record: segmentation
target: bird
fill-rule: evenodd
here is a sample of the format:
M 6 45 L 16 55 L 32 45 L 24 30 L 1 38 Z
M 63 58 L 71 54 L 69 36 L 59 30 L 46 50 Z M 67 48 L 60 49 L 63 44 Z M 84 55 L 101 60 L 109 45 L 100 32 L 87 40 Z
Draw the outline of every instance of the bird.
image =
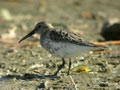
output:
M 26 35 L 20 40 L 19 41 L 20 44 L 22 41 L 35 34 L 39 34 L 40 36 L 40 45 L 47 51 L 54 56 L 58 56 L 62 59 L 62 63 L 58 68 L 58 69 L 53 75 L 57 76 L 58 72 L 64 67 L 65 63 L 65 58 L 69 58 L 69 61 L 67 74 L 68 76 L 71 68 L 72 61 L 71 63 L 71 58 L 79 56 L 83 54 L 84 53 L 94 50 L 103 50 L 107 47 L 104 46 L 96 45 L 87 41 L 83 40 L 80 36 L 72 32 L 69 32 L 63 29 L 57 28 L 56 28 L 51 24 L 45 21 L 42 21 L 37 23 L 32 31 Z

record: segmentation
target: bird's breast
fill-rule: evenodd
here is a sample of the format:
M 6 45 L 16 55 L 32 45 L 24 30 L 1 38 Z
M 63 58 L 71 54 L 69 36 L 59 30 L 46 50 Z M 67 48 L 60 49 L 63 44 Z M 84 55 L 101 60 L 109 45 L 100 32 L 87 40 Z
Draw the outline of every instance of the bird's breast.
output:
M 89 47 L 83 46 L 78 45 L 69 43 L 61 42 L 53 42 L 53 41 L 49 39 L 45 39 L 42 43 L 41 41 L 41 46 L 47 50 L 47 51 L 53 55 L 63 57 L 75 57 L 79 56 L 83 53 L 90 51 Z

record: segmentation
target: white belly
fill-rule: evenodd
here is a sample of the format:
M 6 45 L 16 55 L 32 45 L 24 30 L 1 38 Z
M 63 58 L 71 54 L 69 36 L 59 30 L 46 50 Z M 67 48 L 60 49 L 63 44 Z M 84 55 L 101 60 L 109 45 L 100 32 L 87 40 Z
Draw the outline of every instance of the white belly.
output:
M 93 47 L 82 46 L 74 44 L 68 43 L 54 42 L 49 42 L 49 45 L 45 46 L 47 47 L 43 47 L 49 52 L 54 55 L 62 57 L 75 57 L 79 56 L 84 53 L 85 53 L 93 49 Z

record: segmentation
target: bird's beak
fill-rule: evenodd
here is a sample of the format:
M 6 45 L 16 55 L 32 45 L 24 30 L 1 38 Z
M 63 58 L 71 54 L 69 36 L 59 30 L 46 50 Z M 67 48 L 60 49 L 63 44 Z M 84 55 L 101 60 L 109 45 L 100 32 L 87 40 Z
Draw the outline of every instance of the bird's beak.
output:
M 35 29 L 29 33 L 20 40 L 19 43 L 21 43 L 21 42 L 34 34 L 35 34 L 36 29 L 35 31 Z

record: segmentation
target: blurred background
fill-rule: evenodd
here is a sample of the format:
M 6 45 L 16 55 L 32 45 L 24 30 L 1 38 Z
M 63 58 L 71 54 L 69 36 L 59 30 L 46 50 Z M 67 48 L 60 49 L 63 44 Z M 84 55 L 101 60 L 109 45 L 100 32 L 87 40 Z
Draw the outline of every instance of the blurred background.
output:
M 62 28 L 69 31 L 73 32 L 83 37 L 85 40 L 93 42 L 100 42 L 113 41 L 120 40 L 120 9 L 120 0 L 0 0 L 0 58 L 0 86 L 1 90 L 39 90 L 43 89 L 58 90 L 77 90 L 76 87 L 80 90 L 89 90 L 87 89 L 95 90 L 99 90 L 104 88 L 108 88 L 108 89 L 112 88 L 112 90 L 120 90 L 120 74 L 119 70 L 120 66 L 120 57 L 119 53 L 120 47 L 119 45 L 111 45 L 110 47 L 114 52 L 102 53 L 90 55 L 86 54 L 86 57 L 78 58 L 75 60 L 73 62 L 72 68 L 80 66 L 84 66 L 85 69 L 77 68 L 81 70 L 75 71 L 75 73 L 71 71 L 73 80 L 76 82 L 74 84 L 69 77 L 65 73 L 68 67 L 67 65 L 59 74 L 63 77 L 59 79 L 41 79 L 41 76 L 51 74 L 55 71 L 57 67 L 61 62 L 58 57 L 53 57 L 43 49 L 39 45 L 39 36 L 35 36 L 31 37 L 25 41 L 21 44 L 18 44 L 18 41 L 25 35 L 32 30 L 37 22 L 44 21 L 51 23 L 54 27 L 58 28 Z M 116 43 L 119 44 L 119 41 Z M 89 69 L 86 68 L 91 68 Z

